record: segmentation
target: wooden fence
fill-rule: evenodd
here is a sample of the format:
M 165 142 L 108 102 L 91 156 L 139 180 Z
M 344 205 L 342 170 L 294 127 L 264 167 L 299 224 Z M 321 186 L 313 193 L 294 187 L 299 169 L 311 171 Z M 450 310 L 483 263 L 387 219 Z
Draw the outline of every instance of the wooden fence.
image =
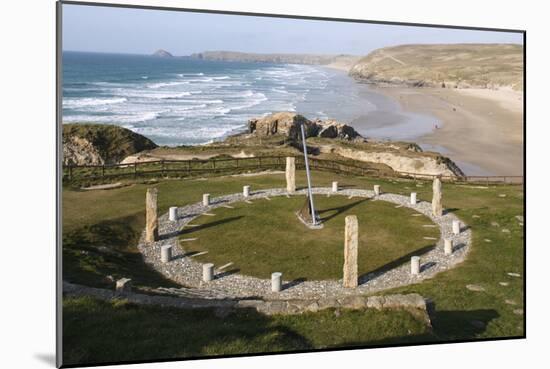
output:
M 91 181 L 122 178 L 134 178 L 151 176 L 172 177 L 176 176 L 181 177 L 210 174 L 226 174 L 266 170 L 285 170 L 286 156 L 263 156 L 261 157 L 239 158 L 224 158 L 200 160 L 160 160 L 128 164 L 86 165 L 69 165 L 63 167 L 63 182 L 84 181 Z M 333 160 L 309 158 L 311 170 L 319 170 L 361 176 L 380 178 L 404 178 L 422 180 L 432 180 L 436 175 L 402 172 L 382 171 L 366 163 L 357 162 L 353 163 Z M 463 177 L 449 176 L 441 176 L 442 181 L 451 182 L 463 182 L 491 184 L 502 184 L 506 183 L 523 184 L 523 176 L 467 176 Z M 295 156 L 297 169 L 304 169 L 304 158 L 300 156 Z

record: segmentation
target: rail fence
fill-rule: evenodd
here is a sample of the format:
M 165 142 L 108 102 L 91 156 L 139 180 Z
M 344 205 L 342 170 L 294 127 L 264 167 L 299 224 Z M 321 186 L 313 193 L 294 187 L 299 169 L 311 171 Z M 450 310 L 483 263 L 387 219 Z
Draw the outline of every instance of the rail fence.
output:
M 153 176 L 172 177 L 176 176 L 181 177 L 210 174 L 226 174 L 267 170 L 284 170 L 286 165 L 286 156 L 264 156 L 260 157 L 240 158 L 222 158 L 198 160 L 159 160 L 126 164 L 84 165 L 69 165 L 63 166 L 63 182 L 72 182 L 91 181 L 122 178 L 136 178 Z M 391 171 L 384 171 L 373 167 L 366 163 L 352 163 L 325 159 L 309 158 L 310 169 L 360 176 L 365 176 L 377 178 L 398 178 L 422 180 L 431 180 L 438 175 Z M 490 184 L 523 184 L 523 176 L 441 176 L 442 181 L 449 182 L 456 182 Z M 296 169 L 305 169 L 303 156 L 295 156 Z

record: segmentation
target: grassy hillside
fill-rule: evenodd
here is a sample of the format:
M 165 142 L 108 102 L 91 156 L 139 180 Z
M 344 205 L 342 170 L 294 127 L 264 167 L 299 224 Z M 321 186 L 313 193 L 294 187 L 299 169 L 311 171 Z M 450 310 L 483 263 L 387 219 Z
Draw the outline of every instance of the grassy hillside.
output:
M 63 124 L 63 134 L 62 132 L 65 157 L 64 158 L 65 163 L 70 160 L 69 153 L 77 151 L 82 155 L 91 154 L 98 153 L 104 163 L 116 163 L 131 154 L 145 150 L 157 148 L 157 146 L 154 142 L 147 138 L 131 131 L 125 128 L 113 125 L 97 124 Z M 75 147 L 75 150 L 65 150 L 70 146 Z
M 405 84 L 415 86 L 450 87 L 472 87 L 485 88 L 508 87 L 518 90 L 523 90 L 523 46 L 515 44 L 436 44 L 432 45 L 403 45 L 378 49 L 358 61 L 350 70 L 350 75 L 358 79 L 376 83 Z

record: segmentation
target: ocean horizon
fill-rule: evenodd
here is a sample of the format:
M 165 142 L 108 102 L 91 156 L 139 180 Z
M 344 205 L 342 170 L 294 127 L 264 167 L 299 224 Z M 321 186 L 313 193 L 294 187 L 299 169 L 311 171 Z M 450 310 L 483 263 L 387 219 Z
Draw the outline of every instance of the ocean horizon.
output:
M 97 123 L 118 125 L 143 135 L 160 145 L 173 146 L 206 144 L 246 130 L 248 119 L 280 111 L 298 112 L 310 119 L 335 119 L 352 125 L 365 137 L 396 140 L 410 140 L 432 131 L 433 117 L 403 111 L 397 102 L 373 91 L 368 85 L 356 82 L 343 71 L 315 65 L 212 61 L 188 57 L 163 58 L 145 55 L 63 51 L 63 123 Z

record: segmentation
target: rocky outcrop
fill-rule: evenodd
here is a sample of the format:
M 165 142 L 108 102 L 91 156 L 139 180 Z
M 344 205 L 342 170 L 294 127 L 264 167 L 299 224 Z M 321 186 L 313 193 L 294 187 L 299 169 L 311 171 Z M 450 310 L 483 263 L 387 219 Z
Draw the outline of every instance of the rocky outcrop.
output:
M 158 57 L 171 58 L 174 56 L 169 52 L 165 50 L 161 49 L 159 49 L 153 53 L 152 56 Z
M 121 127 L 111 125 L 93 124 L 64 124 L 62 137 L 63 151 L 63 165 L 92 165 L 113 164 L 118 163 L 129 155 L 139 152 L 156 148 L 157 146 L 154 142 L 143 136 Z
M 101 165 L 105 163 L 103 158 L 96 147 L 85 138 L 71 136 L 69 137 L 63 138 L 63 161 L 64 165 Z
M 523 90 L 523 46 L 515 44 L 427 44 L 423 45 L 403 45 L 378 49 L 361 59 L 351 67 L 349 74 L 360 81 L 382 85 L 403 85 L 413 87 L 478 88 L 510 88 L 516 90 Z
M 304 125 L 306 137 L 338 138 L 348 140 L 356 139 L 362 137 L 352 127 L 343 123 L 333 120 L 322 121 L 322 120 L 311 121 L 299 114 L 291 112 L 279 112 L 260 118 L 250 119 L 248 123 L 248 132 L 257 135 L 275 135 L 277 134 L 284 135 L 291 139 L 301 139 L 300 124 Z
M 404 151 L 393 150 L 389 148 L 385 149 L 382 146 L 374 150 L 370 148 L 363 150 L 360 148 L 353 148 L 343 147 L 339 145 L 321 145 L 319 148 L 321 153 L 329 153 L 338 155 L 347 158 L 359 161 L 384 164 L 390 167 L 393 171 L 412 173 L 419 175 L 425 175 L 460 176 L 464 176 L 462 170 L 450 159 L 434 153 L 426 153 L 414 151 L 402 152 Z

